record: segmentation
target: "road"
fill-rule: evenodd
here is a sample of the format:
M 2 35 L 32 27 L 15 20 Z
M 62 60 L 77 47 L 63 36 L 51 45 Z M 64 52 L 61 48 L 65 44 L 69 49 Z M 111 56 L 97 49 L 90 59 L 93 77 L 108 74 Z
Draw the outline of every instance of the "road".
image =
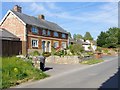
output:
M 50 77 L 42 80 L 33 82 L 20 85 L 14 88 L 94 88 L 105 87 L 114 88 L 118 87 L 118 83 L 117 82 L 118 78 L 116 77 L 118 77 L 116 73 L 117 73 L 118 69 L 117 70 L 118 66 L 118 58 L 116 57 L 112 58 L 106 58 L 109 59 L 102 63 L 94 65 L 87 66 L 82 68 L 78 68 L 78 66 L 76 69 L 70 70 L 66 72 L 61 73 Z

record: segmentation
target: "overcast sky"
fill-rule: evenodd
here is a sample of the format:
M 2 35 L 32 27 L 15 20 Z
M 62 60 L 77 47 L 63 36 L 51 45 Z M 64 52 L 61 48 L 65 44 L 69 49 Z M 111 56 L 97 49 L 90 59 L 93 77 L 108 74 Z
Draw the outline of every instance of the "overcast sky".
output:
M 90 32 L 94 39 L 96 39 L 98 35 L 99 35 L 101 31 L 105 31 L 109 29 L 107 28 L 114 27 L 118 27 L 118 3 L 116 2 L 2 2 L 2 16 L 0 19 L 1 20 L 8 10 L 13 8 L 14 5 L 20 5 L 22 8 L 22 12 L 29 15 L 37 17 L 40 14 L 44 14 L 46 20 L 51 21 L 56 23 L 66 30 L 70 32 L 71 32 L 72 35 L 76 33 L 80 34 L 83 36 L 87 31 Z

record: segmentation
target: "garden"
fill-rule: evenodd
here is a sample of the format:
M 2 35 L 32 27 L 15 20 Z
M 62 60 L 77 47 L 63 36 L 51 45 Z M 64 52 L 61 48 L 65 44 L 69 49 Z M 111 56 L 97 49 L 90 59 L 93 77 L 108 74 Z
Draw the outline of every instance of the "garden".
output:
M 2 72 L 2 86 L 1 86 L 4 90 L 4 88 L 8 88 L 12 86 L 19 85 L 19 84 L 30 80 L 34 81 L 33 80 L 43 79 L 49 76 L 50 75 L 47 75 L 40 70 L 36 68 L 34 68 L 31 61 L 30 60 L 26 61 L 20 58 L 18 58 L 14 56 L 12 57 L 4 57 L 0 58 L 0 62 L 2 62 L 2 67 L 0 67 L 0 72 Z

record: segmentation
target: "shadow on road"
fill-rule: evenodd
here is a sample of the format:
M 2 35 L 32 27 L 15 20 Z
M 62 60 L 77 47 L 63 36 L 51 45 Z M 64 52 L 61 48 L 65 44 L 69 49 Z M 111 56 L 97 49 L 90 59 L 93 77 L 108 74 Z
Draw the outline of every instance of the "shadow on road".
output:
M 120 68 L 119 68 L 117 73 L 116 73 L 106 81 L 103 83 L 99 89 L 100 90 L 104 90 L 108 89 L 115 90 L 120 90 L 118 89 L 119 87 L 119 83 L 118 82 L 120 78 L 119 79 L 120 72 Z
M 44 71 L 48 71 L 49 70 L 54 68 L 49 67 L 45 67 Z

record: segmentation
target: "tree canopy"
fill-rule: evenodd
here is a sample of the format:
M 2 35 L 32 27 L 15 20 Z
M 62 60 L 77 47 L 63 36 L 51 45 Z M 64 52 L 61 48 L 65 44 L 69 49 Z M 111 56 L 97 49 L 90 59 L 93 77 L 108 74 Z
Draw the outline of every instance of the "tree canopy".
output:
M 73 36 L 74 40 L 81 39 L 83 38 L 83 36 L 79 34 L 74 34 Z
M 120 44 L 120 28 L 112 27 L 114 28 L 109 28 L 109 30 L 105 32 L 101 32 L 97 39 L 97 45 L 101 47 L 110 48 L 114 48 L 119 46 Z
M 93 40 L 92 36 L 91 36 L 90 32 L 86 32 L 85 36 L 84 34 L 84 39 L 87 40 Z
M 72 36 L 70 32 L 68 32 L 68 37 L 71 38 L 72 38 Z

